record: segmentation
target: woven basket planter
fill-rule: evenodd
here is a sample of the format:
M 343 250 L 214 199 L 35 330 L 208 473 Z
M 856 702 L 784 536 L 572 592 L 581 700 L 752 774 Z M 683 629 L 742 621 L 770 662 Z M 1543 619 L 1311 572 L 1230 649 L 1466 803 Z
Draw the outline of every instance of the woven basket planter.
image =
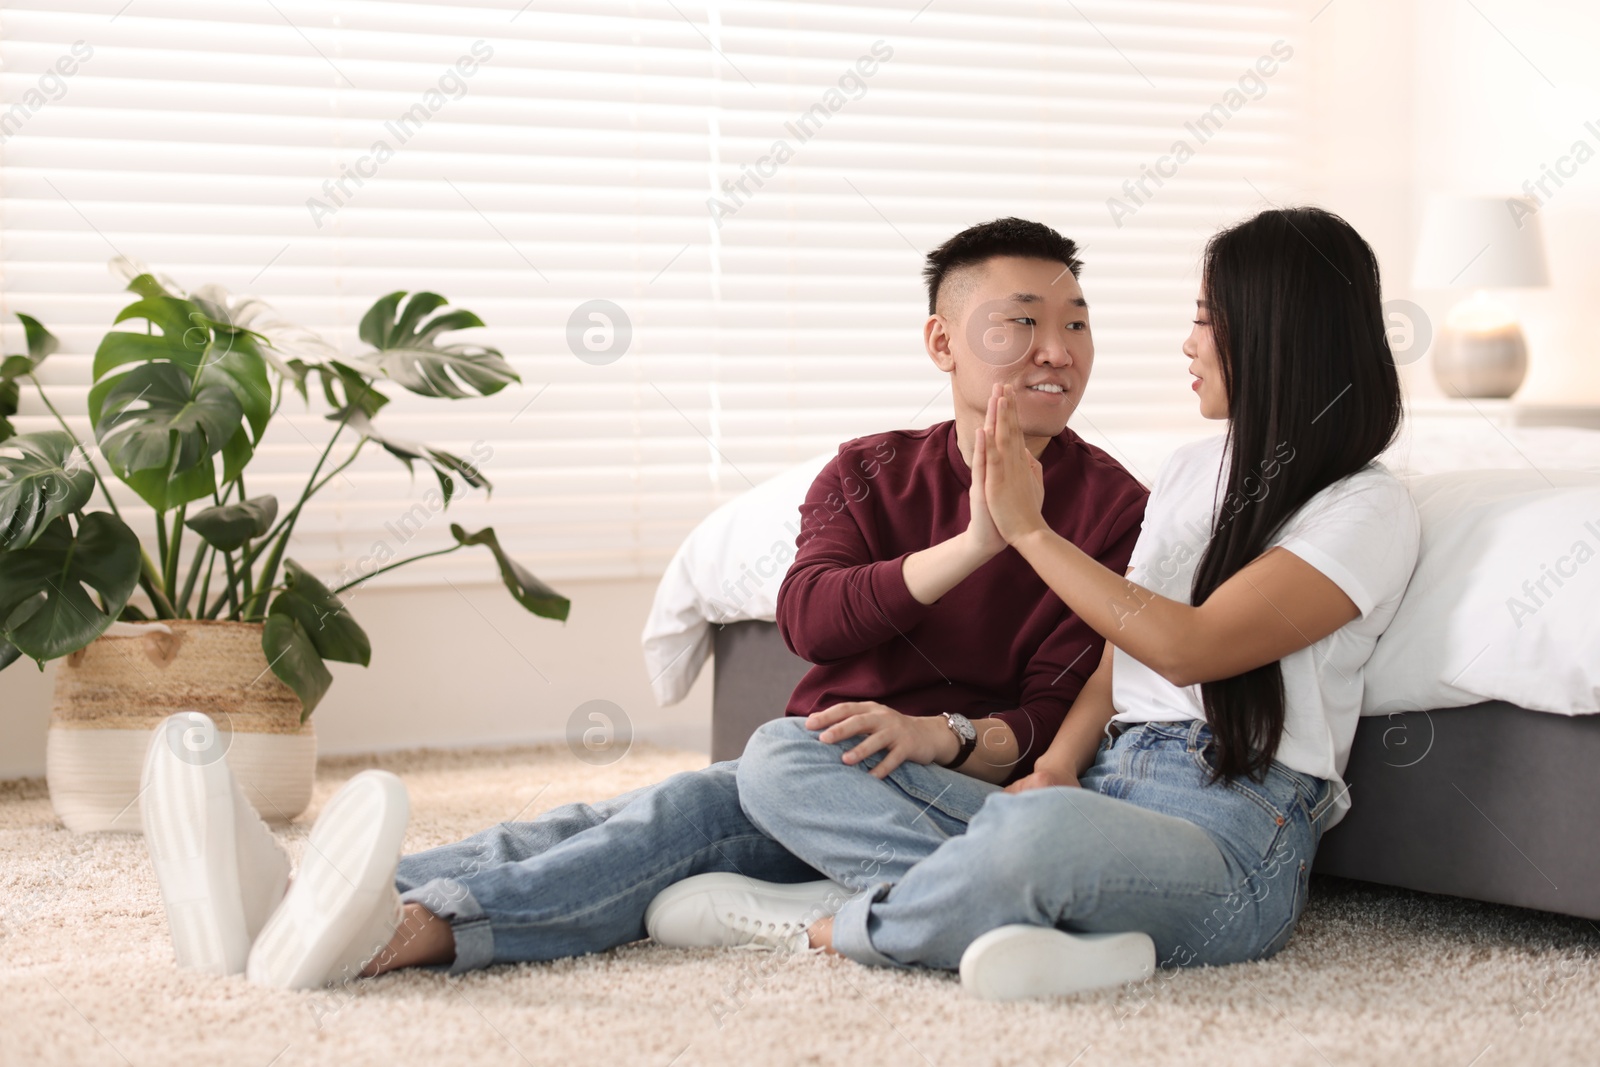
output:
M 300 724 L 300 700 L 270 670 L 261 648 L 261 624 L 169 619 L 158 624 L 122 625 L 59 663 L 47 745 L 47 778 L 53 807 L 67 828 L 75 832 L 109 831 L 141 832 L 138 798 L 146 748 L 156 723 L 175 712 L 195 709 L 213 718 L 226 748 L 224 758 L 257 811 L 269 822 L 286 823 L 304 811 L 311 798 L 317 745 L 311 723 Z

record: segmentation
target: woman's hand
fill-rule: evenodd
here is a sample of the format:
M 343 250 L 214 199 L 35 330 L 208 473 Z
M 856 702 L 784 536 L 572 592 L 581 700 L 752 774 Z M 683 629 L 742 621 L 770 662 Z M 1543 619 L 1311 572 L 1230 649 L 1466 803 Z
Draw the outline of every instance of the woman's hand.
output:
M 1058 787 L 1081 787 L 1077 777 L 1069 768 L 1056 766 L 1047 761 L 1048 753 L 1036 762 L 1032 773 L 1018 780 L 1005 788 L 1004 793 L 1020 793 L 1039 788 Z
M 1041 511 L 1044 494 L 1042 466 L 1028 451 L 1021 431 L 1014 387 L 996 385 L 990 398 L 984 427 L 974 446 L 974 477 L 983 472 L 986 505 L 995 527 L 1008 543 L 1014 543 L 1027 534 L 1047 527 Z
M 854 765 L 882 750 L 884 756 L 869 773 L 882 780 L 905 761 L 927 764 L 954 758 L 959 751 L 959 743 L 942 716 L 909 716 L 876 702 L 844 702 L 808 715 L 805 725 L 809 729 L 822 731 L 818 740 L 831 744 L 850 737 L 862 736 L 862 740 L 843 755 L 843 763 Z

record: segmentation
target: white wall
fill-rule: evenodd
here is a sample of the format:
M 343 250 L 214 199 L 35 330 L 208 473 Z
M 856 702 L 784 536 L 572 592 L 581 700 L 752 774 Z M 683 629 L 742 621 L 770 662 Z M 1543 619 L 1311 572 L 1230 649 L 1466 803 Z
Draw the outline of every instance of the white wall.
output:
M 1412 0 L 1336 0 L 1320 13 L 1308 31 L 1316 120 L 1311 134 L 1311 198 L 1346 216 L 1376 248 L 1383 271 L 1387 296 L 1415 299 L 1438 324 L 1463 293 L 1412 290 L 1409 277 L 1422 208 L 1429 193 L 1524 196 L 1522 187 L 1584 139 L 1596 155 L 1544 204 L 1538 216 L 1546 240 L 1551 287 L 1500 294 L 1519 311 L 1530 346 L 1530 371 L 1517 399 L 1537 401 L 1600 402 L 1600 350 L 1591 310 L 1600 294 L 1600 262 L 1592 253 L 1600 239 L 1600 134 L 1584 129 L 1586 120 L 1600 128 L 1600 67 L 1592 58 L 1600 35 L 1600 7 L 1586 0 Z M 1418 395 L 1441 396 L 1427 359 L 1406 369 L 1407 385 Z
M 424 746 L 441 747 L 562 740 L 572 711 L 587 700 L 602 699 L 618 704 L 631 722 L 636 738 L 709 752 L 710 665 L 682 704 L 661 710 L 653 700 L 637 642 L 656 583 L 633 581 L 556 583 L 574 604 L 566 625 L 536 618 L 523 611 L 499 584 L 434 588 L 370 588 L 351 600 L 351 609 L 372 640 L 373 654 L 370 668 L 330 663 L 336 682 L 315 715 L 321 753 L 349 753 Z M 54 664 L 42 674 L 25 659 L 0 672 L 0 778 L 42 775 Z
M 1307 86 L 1312 119 L 1307 146 L 1307 199 L 1342 215 L 1369 241 L 1379 260 L 1386 297 L 1412 298 L 1409 280 L 1415 231 L 1412 151 L 1414 119 L 1410 105 L 1415 87 L 1415 54 L 1418 34 L 1413 3 L 1395 3 L 1391 0 L 1335 0 L 1311 21 L 1306 32 Z M 1401 367 L 1410 389 L 1428 374 L 1422 366 Z M 1422 388 L 1431 388 L 1431 377 Z
M 1541 400 L 1600 401 L 1600 364 L 1593 310 L 1600 287 L 1600 268 L 1593 251 L 1600 239 L 1600 135 L 1584 128 L 1587 121 L 1600 128 L 1600 69 L 1593 57 L 1600 36 L 1600 8 L 1588 0 L 1479 0 L 1480 13 L 1454 0 L 1421 0 L 1419 24 L 1428 28 L 1418 39 L 1414 165 L 1419 193 L 1433 191 L 1521 195 L 1523 182 L 1537 179 L 1581 138 L 1596 155 L 1559 189 L 1548 183 L 1553 194 L 1539 213 L 1547 247 L 1552 284 L 1548 289 L 1522 291 L 1509 300 L 1521 311 L 1530 349 L 1530 373 L 1518 398 Z

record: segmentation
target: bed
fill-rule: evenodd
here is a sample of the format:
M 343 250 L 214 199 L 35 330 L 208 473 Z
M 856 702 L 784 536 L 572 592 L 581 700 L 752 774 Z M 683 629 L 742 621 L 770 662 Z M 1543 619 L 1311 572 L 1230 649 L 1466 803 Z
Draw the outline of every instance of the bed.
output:
M 1600 837 L 1589 824 L 1600 807 L 1600 716 L 1555 716 L 1495 701 L 1466 707 L 1364 717 L 1358 727 L 1345 777 L 1353 800 L 1351 812 L 1325 835 L 1315 858 L 1313 871 L 1426 891 L 1600 919 Z M 736 759 L 753 729 L 780 712 L 807 665 L 786 648 L 773 622 L 743 621 L 719 626 L 714 635 L 713 759 Z
M 1496 431 L 1457 425 L 1413 430 L 1385 460 L 1410 478 L 1424 523 L 1424 552 L 1400 612 L 1373 659 L 1387 658 L 1381 684 L 1364 707 L 1345 773 L 1353 808 L 1323 839 L 1313 866 L 1315 872 L 1600 920 L 1600 838 L 1588 826 L 1600 803 L 1600 593 L 1600 507 L 1600 433 L 1575 429 Z M 781 525 L 826 457 L 815 457 L 719 511 L 688 543 L 666 578 L 645 636 L 646 658 L 663 704 L 680 697 L 708 658 L 714 665 L 712 757 L 735 758 L 757 725 L 780 714 L 807 665 L 788 650 L 770 618 L 784 569 Z M 1115 442 L 1120 460 L 1138 475 L 1154 474 L 1174 435 L 1127 435 Z M 693 602 L 664 594 L 698 569 L 701 595 Z M 1559 555 L 1570 520 L 1573 542 L 1591 545 L 1591 554 Z M 662 636 L 693 618 L 686 632 Z

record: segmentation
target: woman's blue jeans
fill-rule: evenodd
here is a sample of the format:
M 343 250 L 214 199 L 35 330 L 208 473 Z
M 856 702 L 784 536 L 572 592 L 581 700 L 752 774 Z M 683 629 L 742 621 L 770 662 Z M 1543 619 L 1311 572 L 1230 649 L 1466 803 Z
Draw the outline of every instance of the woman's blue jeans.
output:
M 798 718 L 768 722 L 756 732 L 738 766 L 739 795 L 752 822 L 808 865 L 859 891 L 834 917 L 833 945 L 858 963 L 957 969 L 964 950 L 980 935 L 1005 924 L 1030 924 L 1083 932 L 1144 931 L 1153 938 L 1162 967 L 1221 964 L 1272 956 L 1286 944 L 1305 903 L 1308 872 L 1334 799 L 1330 782 L 1273 763 L 1263 780 L 1207 785 L 1211 729 L 1202 721 L 1139 724 L 1104 743 L 1079 787 L 1046 788 L 1015 794 L 942 767 L 903 763 L 882 782 L 865 773 L 879 756 L 844 766 L 839 757 L 855 740 L 825 746 Z

